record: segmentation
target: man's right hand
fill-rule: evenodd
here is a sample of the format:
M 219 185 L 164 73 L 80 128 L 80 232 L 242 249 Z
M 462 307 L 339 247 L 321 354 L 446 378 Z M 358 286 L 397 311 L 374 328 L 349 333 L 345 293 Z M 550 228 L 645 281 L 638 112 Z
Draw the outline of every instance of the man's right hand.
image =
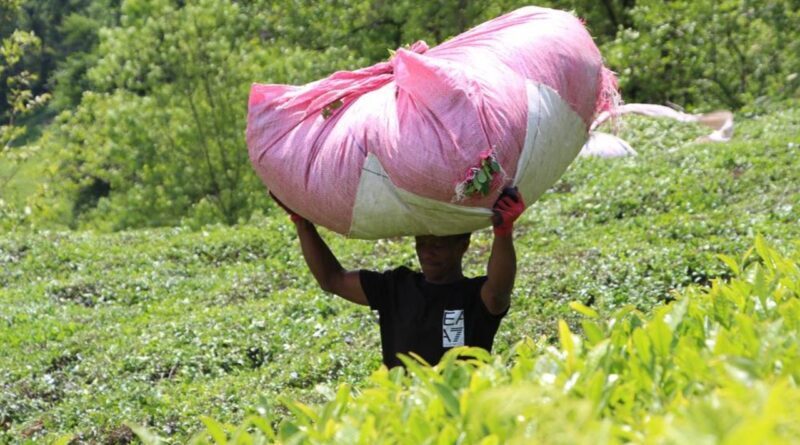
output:
M 283 203 L 270 191 L 269 194 L 272 199 L 283 209 L 285 210 L 290 217 L 291 221 L 294 223 L 305 221 L 305 218 L 304 218 L 295 212 L 290 209 Z

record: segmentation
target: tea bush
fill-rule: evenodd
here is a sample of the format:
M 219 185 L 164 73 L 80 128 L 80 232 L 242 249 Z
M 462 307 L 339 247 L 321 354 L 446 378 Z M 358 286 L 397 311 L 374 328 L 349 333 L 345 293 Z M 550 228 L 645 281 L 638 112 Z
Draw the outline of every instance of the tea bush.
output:
M 784 257 L 757 238 L 754 246 L 739 259 L 721 255 L 733 278 L 728 282 L 714 280 L 710 287 L 691 287 L 677 294 L 674 301 L 647 314 L 628 306 L 604 316 L 577 301 L 569 305 L 582 316 L 582 335 L 576 335 L 564 321 L 559 321 L 559 345 L 529 339 L 521 341 L 502 356 L 493 357 L 478 348 L 454 348 L 433 368 L 419 364 L 411 357 L 404 357 L 407 371 L 382 367 L 370 377 L 368 386 L 357 391 L 344 384 L 336 391 L 321 391 L 329 400 L 315 408 L 290 399 L 283 402 L 293 415 L 280 422 L 268 414 L 248 418 L 238 428 L 205 418 L 206 430 L 195 437 L 193 443 L 244 444 L 273 442 L 300 444 L 347 443 L 474 444 L 525 443 L 793 443 L 800 440 L 800 389 L 797 382 L 800 378 L 800 250 Z

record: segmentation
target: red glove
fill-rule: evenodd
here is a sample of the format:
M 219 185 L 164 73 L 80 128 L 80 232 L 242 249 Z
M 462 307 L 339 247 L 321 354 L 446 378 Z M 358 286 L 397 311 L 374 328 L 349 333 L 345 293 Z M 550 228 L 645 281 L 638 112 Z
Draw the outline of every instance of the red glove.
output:
M 270 191 L 269 194 L 274 201 L 284 210 L 287 212 L 290 217 L 291 221 L 295 223 L 300 222 L 306 220 L 304 218 L 290 209 L 284 204 Z
M 493 211 L 494 215 L 492 221 L 494 228 L 494 232 L 495 236 L 510 236 L 513 231 L 513 222 L 525 211 L 525 204 L 521 196 L 516 187 L 512 188 L 505 188 L 493 207 Z

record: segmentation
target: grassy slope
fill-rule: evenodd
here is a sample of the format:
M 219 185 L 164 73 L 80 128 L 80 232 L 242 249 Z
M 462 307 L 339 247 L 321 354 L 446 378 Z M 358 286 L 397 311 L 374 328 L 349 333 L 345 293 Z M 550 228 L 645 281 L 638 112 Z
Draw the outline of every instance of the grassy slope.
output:
M 201 413 L 232 423 L 260 404 L 273 403 L 280 393 L 311 401 L 320 399 L 314 385 L 348 381 L 358 385 L 379 363 L 378 328 L 370 312 L 319 292 L 304 266 L 291 231 L 282 215 L 234 228 L 209 228 L 202 232 L 169 229 L 102 235 L 86 233 L 11 234 L 0 238 L 0 442 L 73 431 L 86 440 L 110 441 L 129 434 L 120 424 L 126 420 L 152 425 L 155 432 L 179 442 L 199 426 Z M 613 160 L 579 159 L 554 189 L 524 215 L 517 234 L 519 272 L 512 311 L 498 332 L 497 350 L 503 350 L 524 336 L 557 337 L 557 318 L 573 319 L 565 303 L 577 299 L 603 312 L 628 303 L 647 310 L 670 296 L 670 290 L 718 276 L 725 270 L 713 253 L 739 254 L 751 244 L 754 234 L 763 233 L 776 247 L 800 237 L 800 137 L 800 113 L 795 106 L 766 116 L 740 119 L 736 141 L 725 145 L 684 143 L 701 133 L 699 129 L 646 120 L 632 120 L 624 134 L 642 154 L 635 158 Z M 326 235 L 345 266 L 379 268 L 415 263 L 412 246 L 406 239 L 372 243 Z M 466 264 L 469 274 L 480 274 L 488 255 L 489 233 L 476 233 Z
M 0 189 L 0 199 L 19 207 L 24 206 L 27 198 L 36 192 L 43 176 L 48 175 L 48 170 L 56 167 L 53 160 L 55 154 L 42 151 L 37 147 L 36 151 L 31 153 L 30 157 L 23 161 L 19 166 L 0 161 L 0 181 L 12 176 L 4 188 Z M 45 109 L 40 109 L 32 115 L 18 123 L 27 127 L 26 135 L 15 141 L 14 146 L 19 147 L 29 144 L 35 144 L 42 134 L 43 130 L 53 118 L 53 113 Z

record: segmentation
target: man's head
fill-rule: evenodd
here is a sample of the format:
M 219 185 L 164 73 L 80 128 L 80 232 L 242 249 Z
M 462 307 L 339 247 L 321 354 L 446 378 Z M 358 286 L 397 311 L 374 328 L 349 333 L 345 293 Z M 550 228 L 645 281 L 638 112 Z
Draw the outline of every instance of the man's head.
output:
M 462 259 L 469 245 L 471 233 L 457 235 L 443 236 L 424 235 L 415 237 L 416 243 L 416 250 L 421 269 L 427 281 L 434 283 L 446 283 L 462 278 Z

